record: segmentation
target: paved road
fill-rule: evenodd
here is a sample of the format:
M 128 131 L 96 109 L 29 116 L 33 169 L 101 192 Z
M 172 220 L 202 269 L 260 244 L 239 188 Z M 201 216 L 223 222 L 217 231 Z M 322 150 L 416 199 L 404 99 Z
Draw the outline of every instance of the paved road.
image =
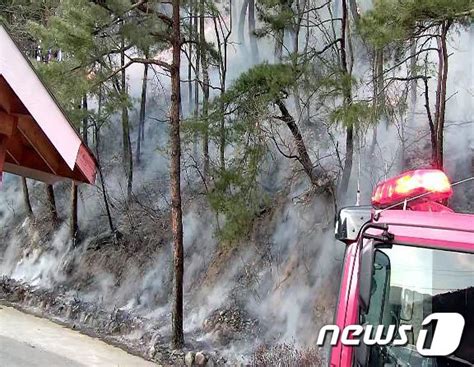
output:
M 109 345 L 97 339 L 89 337 L 44 319 L 22 313 L 12 308 L 0 306 L 0 367 L 7 367 L 107 367 L 150 367 L 156 365 L 131 355 L 118 348 Z

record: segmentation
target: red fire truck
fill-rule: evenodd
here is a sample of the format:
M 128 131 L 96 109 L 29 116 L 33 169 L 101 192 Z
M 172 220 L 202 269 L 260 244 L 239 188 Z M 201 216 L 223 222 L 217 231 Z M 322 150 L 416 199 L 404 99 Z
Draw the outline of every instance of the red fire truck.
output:
M 437 169 L 411 171 L 378 184 L 373 193 L 371 206 L 361 206 L 344 208 L 339 212 L 336 225 L 336 238 L 346 244 L 341 284 L 335 322 L 340 331 L 352 326 L 383 326 L 395 325 L 397 334 L 404 324 L 412 329 L 402 346 L 391 342 L 386 345 L 368 345 L 363 342 L 356 346 L 338 341 L 332 348 L 329 363 L 330 367 L 369 366 L 411 366 L 430 367 L 474 365 L 474 215 L 457 213 L 444 205 L 453 193 L 453 188 L 445 174 Z M 437 324 L 424 325 L 423 320 L 435 313 L 456 313 L 463 316 L 465 323 L 458 348 L 448 356 L 425 356 L 417 348 L 417 339 L 421 330 L 426 330 L 428 348 Z M 350 334 L 349 339 L 356 339 L 358 335 Z

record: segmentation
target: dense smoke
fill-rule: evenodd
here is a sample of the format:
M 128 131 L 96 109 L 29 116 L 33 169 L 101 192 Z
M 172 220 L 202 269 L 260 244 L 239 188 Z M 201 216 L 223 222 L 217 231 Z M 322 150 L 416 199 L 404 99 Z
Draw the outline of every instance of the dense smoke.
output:
M 201 341 L 212 344 L 216 340 L 225 344 L 226 336 L 212 328 L 202 331 L 213 311 L 239 307 L 242 317 L 259 321 L 250 327 L 258 331 L 250 341 L 244 339 L 225 345 L 228 352 L 238 356 L 249 354 L 258 343 L 292 343 L 305 348 L 314 344 L 318 328 L 332 321 L 344 248 L 333 239 L 335 208 L 332 198 L 309 194 L 309 184 L 304 177 L 292 178 L 297 166 L 274 150 L 266 163 L 267 170 L 262 173 L 261 181 L 272 196 L 270 213 L 259 217 L 249 236 L 235 247 L 220 242 L 215 233 L 222 221 L 205 204 L 196 187 L 200 176 L 192 167 L 191 152 L 187 151 L 184 158 L 186 170 L 183 180 L 185 196 L 184 215 L 185 277 L 185 332 Z M 120 158 L 113 154 L 120 138 L 106 130 L 102 134 L 112 137 L 101 153 L 104 164 L 105 183 L 114 213 L 124 212 L 116 225 L 134 245 L 128 250 L 112 243 L 104 211 L 100 186 L 80 188 L 79 211 L 82 239 L 76 247 L 68 240 L 68 224 L 52 229 L 43 228 L 41 216 L 35 223 L 24 217 L 19 180 L 7 175 L 0 197 L 0 274 L 40 287 L 51 288 L 65 284 L 76 297 L 102 304 L 105 308 L 129 310 L 148 318 L 162 328 L 164 334 L 169 333 L 170 298 L 172 286 L 172 265 L 171 240 L 167 223 L 169 210 L 167 143 L 168 78 L 152 73 L 152 93 L 146 125 L 146 138 L 142 164 L 136 168 L 134 191 L 138 204 L 128 208 L 125 198 L 127 190 Z M 465 157 L 472 157 L 474 150 L 474 133 L 472 127 L 472 34 L 472 30 L 454 35 L 450 45 L 454 52 L 450 59 L 449 90 L 451 95 L 447 107 L 446 169 L 454 180 L 466 178 L 473 166 Z M 375 129 L 368 127 L 357 136 L 356 156 L 349 193 L 342 203 L 355 204 L 357 185 L 361 187 L 363 205 L 369 202 L 372 189 L 377 181 L 400 171 L 403 166 L 400 154 L 399 126 L 378 125 L 377 129 L 377 143 L 373 153 L 369 153 Z M 249 56 L 248 33 L 242 41 L 235 28 L 230 48 L 228 85 L 256 62 L 273 62 L 273 40 L 267 36 L 258 40 L 258 61 Z M 407 128 L 409 150 L 418 151 L 422 144 L 427 144 L 426 125 L 422 99 L 418 98 L 415 110 L 415 123 Z M 143 67 L 136 65 L 128 72 L 131 94 L 138 99 Z M 33 195 L 33 210 L 43 217 L 43 184 L 29 182 Z M 336 164 L 332 144 L 318 150 L 315 142 L 309 142 L 311 156 L 331 154 L 328 165 Z M 361 54 L 354 69 L 357 76 L 364 77 L 370 68 Z M 57 190 L 58 202 L 67 204 L 67 184 L 60 184 Z M 186 115 L 192 110 L 183 86 L 183 110 Z M 335 139 L 340 147 L 344 144 L 343 129 L 335 129 Z M 234 25 L 238 22 L 240 2 L 234 2 Z M 61 217 L 66 217 L 68 208 L 63 204 L 59 209 Z M 118 121 L 111 121 L 110 131 L 118 131 Z M 211 70 L 211 80 L 217 83 L 217 70 Z M 207 40 L 213 43 L 211 24 Z M 188 67 L 185 61 L 182 66 L 184 76 Z M 130 116 L 137 118 L 135 109 Z M 370 6 L 363 1 L 362 8 Z

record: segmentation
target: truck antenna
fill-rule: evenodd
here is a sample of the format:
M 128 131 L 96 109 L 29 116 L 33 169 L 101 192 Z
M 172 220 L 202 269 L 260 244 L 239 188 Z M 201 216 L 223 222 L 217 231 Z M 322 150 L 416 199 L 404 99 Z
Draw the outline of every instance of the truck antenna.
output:
M 357 185 L 356 202 L 355 206 L 360 206 L 361 193 L 360 188 L 361 170 L 361 143 L 360 138 L 359 136 L 358 143 L 359 156 L 358 163 L 358 174 Z

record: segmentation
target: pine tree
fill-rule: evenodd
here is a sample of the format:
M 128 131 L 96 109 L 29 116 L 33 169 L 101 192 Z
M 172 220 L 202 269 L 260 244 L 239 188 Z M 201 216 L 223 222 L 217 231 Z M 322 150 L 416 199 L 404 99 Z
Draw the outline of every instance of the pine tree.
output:
M 390 46 L 401 48 L 407 56 L 402 58 L 401 62 L 396 63 L 397 67 L 410 61 L 411 76 L 391 77 L 391 81 L 404 81 L 412 84 L 412 89 L 416 88 L 417 81 L 421 81 L 424 85 L 425 106 L 432 149 L 431 160 L 433 166 L 442 169 L 444 157 L 444 137 L 447 94 L 447 84 L 449 68 L 448 41 L 449 34 L 459 25 L 463 26 L 469 24 L 473 17 L 474 11 L 471 0 L 404 0 L 400 1 L 388 0 L 378 0 L 374 9 L 362 17 L 360 21 L 360 30 L 362 35 L 377 48 Z M 429 99 L 429 87 L 428 80 L 432 77 L 428 73 L 422 74 L 417 74 L 419 60 L 428 60 L 424 56 L 432 52 L 436 53 L 437 61 L 435 102 L 433 107 Z M 396 21 L 392 18 L 396 13 Z

